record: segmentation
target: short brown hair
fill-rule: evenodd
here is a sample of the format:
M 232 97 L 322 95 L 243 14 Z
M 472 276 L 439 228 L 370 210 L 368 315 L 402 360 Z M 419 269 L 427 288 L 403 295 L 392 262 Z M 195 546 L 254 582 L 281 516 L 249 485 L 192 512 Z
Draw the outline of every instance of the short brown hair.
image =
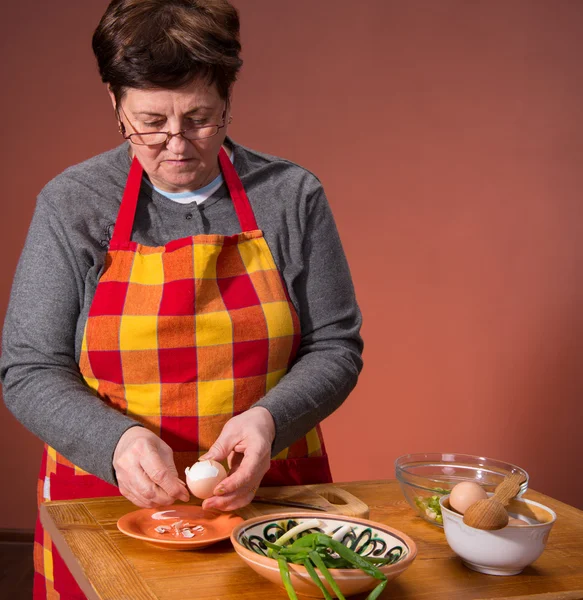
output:
M 94 33 L 92 43 L 102 81 L 110 86 L 119 104 L 126 88 L 146 89 L 156 87 L 175 89 L 187 84 L 195 78 L 200 78 L 209 85 L 216 84 L 219 94 L 226 100 L 241 68 L 238 11 L 226 0 L 112 0 Z

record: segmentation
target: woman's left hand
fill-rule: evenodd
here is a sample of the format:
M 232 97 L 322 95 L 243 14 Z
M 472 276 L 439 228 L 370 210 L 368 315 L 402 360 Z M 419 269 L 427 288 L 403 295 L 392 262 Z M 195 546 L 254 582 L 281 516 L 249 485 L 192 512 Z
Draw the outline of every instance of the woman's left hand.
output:
M 275 425 L 272 417 L 268 410 L 262 407 L 254 407 L 232 418 L 227 422 L 216 441 L 205 455 L 201 456 L 199 460 L 212 459 L 218 461 L 228 459 L 230 474 L 214 490 L 214 496 L 204 501 L 202 505 L 204 509 L 216 509 L 224 511 L 231 511 L 247 505 L 251 502 L 264 475 L 269 470 L 272 444 L 275 434 Z

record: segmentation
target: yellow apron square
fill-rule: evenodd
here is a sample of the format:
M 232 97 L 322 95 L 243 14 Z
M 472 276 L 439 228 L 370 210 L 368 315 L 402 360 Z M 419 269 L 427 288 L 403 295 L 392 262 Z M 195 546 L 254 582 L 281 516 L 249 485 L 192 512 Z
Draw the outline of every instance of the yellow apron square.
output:
M 129 384 L 125 385 L 125 395 L 127 402 L 127 415 L 153 416 L 160 416 L 161 411 L 160 407 L 161 403 L 161 384 L 157 383 L 151 383 L 147 384 Z
M 290 311 L 289 304 L 284 301 L 276 302 L 262 304 L 262 308 L 264 312 L 267 324 L 269 338 L 289 336 L 293 335 L 294 332 L 293 323 Z
M 152 254 L 136 254 L 134 260 L 130 277 L 130 282 L 148 285 L 162 285 L 164 282 L 164 272 L 161 252 Z
M 120 351 L 133 350 L 138 350 L 157 349 L 157 316 L 140 316 L 124 315 L 121 320 L 120 335 Z
M 221 414 L 232 414 L 234 401 L 234 383 L 232 379 L 224 379 L 226 380 L 202 381 L 198 383 L 198 413 L 200 417 Z
M 216 269 L 217 259 L 221 251 L 222 247 L 221 245 L 209 244 L 193 244 L 194 252 L 194 274 L 195 279 L 217 279 Z
M 196 346 L 207 346 L 231 344 L 233 340 L 233 328 L 231 319 L 229 313 L 225 312 L 203 313 L 196 315 Z
M 264 238 L 252 239 L 239 244 L 238 248 L 244 264 L 248 273 L 252 273 L 258 271 L 275 270 L 276 266 L 271 255 Z

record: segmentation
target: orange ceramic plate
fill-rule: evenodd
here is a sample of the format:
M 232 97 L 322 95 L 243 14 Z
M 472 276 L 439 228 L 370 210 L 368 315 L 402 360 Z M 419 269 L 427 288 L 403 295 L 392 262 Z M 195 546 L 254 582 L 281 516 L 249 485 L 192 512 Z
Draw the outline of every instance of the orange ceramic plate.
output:
M 185 505 L 160 509 L 142 509 L 126 514 L 118 520 L 117 527 L 124 534 L 162 548 L 179 550 L 200 549 L 215 543 L 229 538 L 231 531 L 244 520 L 235 514 L 204 510 L 199 506 Z M 171 532 L 161 534 L 154 530 L 158 525 L 170 525 L 180 520 L 182 520 L 190 524 L 203 526 L 204 530 L 195 532 L 195 537 L 191 538 L 178 537 Z M 151 516 L 157 513 L 164 513 L 160 516 L 167 518 L 155 519 Z

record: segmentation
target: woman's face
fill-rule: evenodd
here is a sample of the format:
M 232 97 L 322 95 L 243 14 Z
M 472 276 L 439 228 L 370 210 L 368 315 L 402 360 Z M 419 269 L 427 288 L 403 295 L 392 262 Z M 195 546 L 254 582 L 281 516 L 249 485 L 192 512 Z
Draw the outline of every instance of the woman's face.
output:
M 164 131 L 173 133 L 205 124 L 222 124 L 223 111 L 227 110 L 225 124 L 229 118 L 229 108 L 226 101 L 221 98 L 215 86 L 209 86 L 196 80 L 184 87 L 176 90 L 157 88 L 143 90 L 128 87 L 118 107 L 111 92 L 112 101 L 125 128 L 126 134 Z M 168 142 L 154 146 L 137 145 L 130 142 L 131 152 L 137 157 L 154 186 L 169 192 L 193 191 L 209 183 L 219 174 L 218 153 L 226 135 L 226 126 L 213 137 L 197 140 L 189 140 L 179 135 L 172 137 Z

